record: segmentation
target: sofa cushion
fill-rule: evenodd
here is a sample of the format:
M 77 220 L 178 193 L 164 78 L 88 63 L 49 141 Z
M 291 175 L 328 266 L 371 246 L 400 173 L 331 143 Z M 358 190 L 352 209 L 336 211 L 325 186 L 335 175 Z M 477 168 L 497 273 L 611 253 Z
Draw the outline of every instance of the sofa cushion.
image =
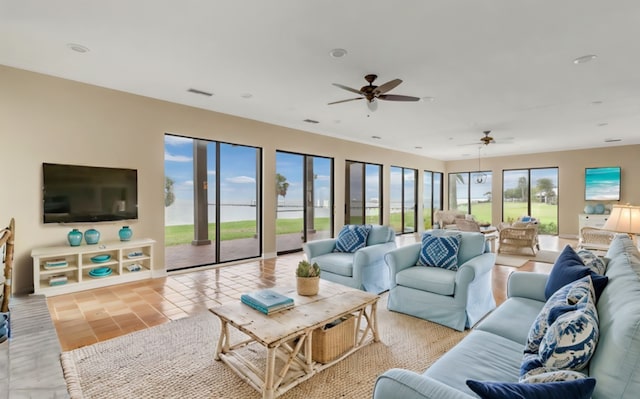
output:
M 441 234 L 434 232 L 425 232 L 422 237 L 422 243 L 418 263 L 420 265 L 438 267 L 456 271 L 458 267 L 458 251 L 460 246 L 461 234 Z
M 532 322 L 539 313 L 544 303 L 533 299 L 517 297 L 512 297 L 508 299 L 492 312 L 490 316 L 481 321 L 474 329 L 488 332 L 492 334 L 498 335 L 515 342 L 521 347 L 527 343 L 527 338 Z M 520 356 L 522 356 L 522 350 L 520 350 Z
M 456 271 L 435 267 L 413 266 L 396 273 L 396 284 L 407 287 L 417 289 L 417 290 L 430 292 L 441 295 L 454 295 Z
M 367 238 L 372 226 L 370 225 L 345 225 L 340 231 L 336 240 L 336 245 L 335 252 L 341 252 L 352 253 L 366 246 Z
M 583 264 L 597 274 L 604 275 L 606 270 L 606 264 L 602 259 L 592 252 L 588 250 L 584 249 L 580 249 L 575 253 L 580 257 L 583 262 Z
M 462 341 L 443 355 L 422 374 L 473 396 L 472 392 L 465 384 L 467 379 L 514 382 L 518 382 L 518 373 L 522 351 L 522 345 L 494 334 L 483 331 L 472 330 Z
M 596 300 L 599 298 L 607 283 L 608 278 L 600 275 L 594 272 L 589 268 L 585 266 L 582 260 L 571 246 L 567 245 L 556 260 L 551 271 L 545 287 L 545 297 L 548 299 L 559 289 L 569 283 L 589 275 L 592 277 L 592 282 L 595 288 Z
M 340 275 L 350 277 L 353 275 L 353 260 L 354 256 L 349 253 L 335 252 L 318 256 L 310 260 L 316 263 L 320 266 L 321 270 Z
M 369 246 L 393 241 L 395 236 L 393 229 L 387 226 L 379 225 L 372 225 L 371 229 L 368 234 L 366 246 Z
M 468 380 L 467 385 L 482 399 L 590 399 L 596 384 L 596 380 L 592 378 L 558 382 L 538 383 L 527 384 L 523 383 L 485 382 L 473 380 Z

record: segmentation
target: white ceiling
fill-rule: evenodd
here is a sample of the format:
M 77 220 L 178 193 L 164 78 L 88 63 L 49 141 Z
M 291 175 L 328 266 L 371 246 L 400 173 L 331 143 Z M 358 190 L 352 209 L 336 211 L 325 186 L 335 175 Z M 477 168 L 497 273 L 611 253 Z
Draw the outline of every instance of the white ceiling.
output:
M 493 156 L 640 143 L 640 3 L 636 0 L 537 0 L 416 0 L 394 1 L 372 0 L 112 0 L 104 1 L 72 0 L 0 0 L 0 64 L 298 129 L 447 160 L 478 156 L 477 143 L 484 130 L 491 130 L 496 142 L 483 150 L 485 156 Z M 409 102 L 380 102 L 377 112 L 370 113 L 362 100 L 333 105 L 327 103 L 356 96 L 331 84 L 338 83 L 355 88 L 365 85 L 364 74 L 378 74 L 378 85 L 398 77 L 405 82 L 388 93 L 435 98 L 431 101 Z M 574 58 L 591 54 L 598 56 L 591 63 L 573 64 Z M 334 59 L 328 53 L 335 48 L 347 49 L 348 55 Z M 70 50 L 69 42 L 88 47 L 90 51 L 83 54 Z M 210 98 L 188 92 L 189 87 L 214 93 Z M 318 124 L 305 123 L 304 119 L 318 120 Z M 605 144 L 605 139 L 623 140 Z

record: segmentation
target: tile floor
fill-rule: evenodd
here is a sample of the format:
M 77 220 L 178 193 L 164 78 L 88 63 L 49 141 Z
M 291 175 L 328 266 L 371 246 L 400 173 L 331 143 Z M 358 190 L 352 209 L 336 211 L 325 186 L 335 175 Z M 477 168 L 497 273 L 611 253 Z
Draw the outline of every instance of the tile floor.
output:
M 13 320 L 11 342 L 0 345 L 0 398 L 68 398 L 58 358 L 60 350 L 66 351 L 188 316 L 229 301 L 237 301 L 243 292 L 271 287 L 277 284 L 295 284 L 294 271 L 297 264 L 303 257 L 303 253 L 295 253 L 268 260 L 253 260 L 230 266 L 222 266 L 212 269 L 172 274 L 166 277 L 45 298 L 37 295 L 13 301 L 12 314 L 23 313 L 29 316 L 21 321 Z M 495 266 L 493 276 L 494 294 L 498 303 L 505 301 L 507 276 L 515 270 L 549 272 L 551 264 L 530 262 L 519 269 L 503 266 Z M 560 250 L 567 244 L 575 245 L 575 240 L 563 240 L 556 237 L 541 237 L 541 248 L 549 250 Z M 398 237 L 398 246 L 414 242 L 413 235 Z M 23 358 L 22 352 L 30 355 Z

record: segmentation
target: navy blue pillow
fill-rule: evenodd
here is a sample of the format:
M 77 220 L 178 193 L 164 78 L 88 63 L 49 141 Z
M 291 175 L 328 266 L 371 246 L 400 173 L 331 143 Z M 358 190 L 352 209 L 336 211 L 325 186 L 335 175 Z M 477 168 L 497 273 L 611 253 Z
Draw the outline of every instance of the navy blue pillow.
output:
M 556 260 L 550 274 L 545 287 L 545 298 L 548 300 L 557 290 L 570 283 L 577 280 L 590 275 L 592 279 L 597 301 L 608 282 L 608 277 L 597 274 L 583 263 L 582 259 L 571 246 L 567 245 Z
M 493 382 L 484 382 L 472 380 L 466 380 L 467 386 L 482 399 L 590 399 L 596 384 L 595 377 L 575 380 L 556 382 L 534 383 L 515 383 Z

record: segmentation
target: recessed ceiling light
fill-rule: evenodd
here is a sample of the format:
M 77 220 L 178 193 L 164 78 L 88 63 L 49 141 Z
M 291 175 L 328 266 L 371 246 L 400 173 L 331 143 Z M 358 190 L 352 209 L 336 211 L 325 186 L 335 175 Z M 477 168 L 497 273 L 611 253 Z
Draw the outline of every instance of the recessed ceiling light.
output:
M 582 56 L 575 59 L 573 61 L 574 64 L 581 64 L 589 62 L 597 58 L 597 56 L 595 55 L 584 55 L 586 56 Z
M 598 123 L 597 126 L 601 127 L 606 126 L 609 124 L 605 122 L 601 123 Z
M 426 102 L 431 102 L 435 101 L 435 97 L 427 96 L 421 98 L 421 101 Z
M 415 146 L 414 149 L 423 149 L 423 147 L 421 146 Z
M 609 143 L 615 142 L 619 142 L 623 140 L 622 139 L 616 138 L 608 138 L 604 140 L 604 142 Z
M 599 105 L 603 104 L 603 101 L 599 100 L 595 100 L 597 101 L 592 101 L 592 104 L 595 105 Z
M 318 124 L 319 122 L 320 121 L 310 119 L 307 119 L 303 120 L 304 122 L 314 124 Z
M 379 136 L 373 135 L 375 136 L 371 136 L 372 139 L 375 139 L 378 140 L 382 138 Z
M 340 48 L 334 48 L 336 49 L 332 49 L 329 53 L 331 57 L 335 58 L 339 58 L 343 57 L 347 54 L 347 50 Z
M 245 99 L 249 99 L 253 97 L 254 96 L 250 93 L 245 93 L 240 96 Z
M 67 47 L 76 52 L 81 53 L 86 53 L 90 51 L 91 50 L 87 47 L 79 44 L 73 43 L 69 43 L 68 42 Z

